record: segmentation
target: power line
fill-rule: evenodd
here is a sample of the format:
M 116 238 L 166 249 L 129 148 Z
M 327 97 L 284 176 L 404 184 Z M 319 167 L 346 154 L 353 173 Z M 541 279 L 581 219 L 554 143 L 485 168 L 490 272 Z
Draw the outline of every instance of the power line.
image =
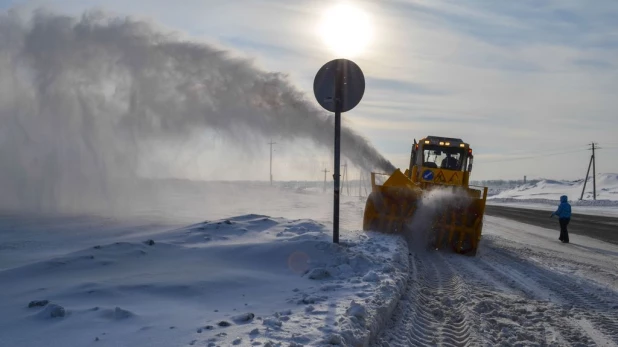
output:
M 506 155 L 513 154 L 511 155 L 524 154 L 545 154 L 551 152 L 558 152 L 575 150 L 584 149 L 583 145 L 580 145 L 576 146 L 564 147 L 564 146 L 556 148 L 549 148 L 533 150 L 528 150 L 524 149 L 512 151 L 505 152 L 501 152 L 501 153 Z
M 576 150 L 566 151 L 561 152 L 557 152 L 551 153 L 532 156 L 503 159 L 484 161 L 482 162 L 483 164 L 494 163 L 506 162 L 531 159 L 558 155 L 569 154 L 579 152 L 586 151 L 589 149 L 580 149 Z
M 524 160 L 532 159 L 551 156 L 558 155 L 568 154 L 586 151 L 591 150 L 591 147 L 582 148 L 582 145 L 577 147 L 572 147 L 571 146 L 572 150 L 554 152 L 550 153 L 546 153 L 547 150 L 528 152 L 526 153 L 533 153 L 531 154 L 539 153 L 539 155 L 531 155 L 523 157 L 508 158 L 502 159 L 483 161 L 482 164 L 497 163 Z M 618 149 L 618 146 L 610 146 L 608 147 L 603 147 L 603 149 Z M 599 144 L 595 142 L 595 149 L 600 149 Z M 514 153 L 512 152 L 508 152 L 505 154 Z M 608 144 L 614 144 L 613 142 Z

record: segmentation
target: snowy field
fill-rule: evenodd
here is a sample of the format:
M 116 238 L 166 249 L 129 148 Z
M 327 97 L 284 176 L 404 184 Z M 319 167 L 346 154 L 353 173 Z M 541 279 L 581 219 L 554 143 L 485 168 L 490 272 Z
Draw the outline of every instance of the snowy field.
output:
M 490 199 L 499 200 L 505 199 L 520 200 L 545 200 L 558 201 L 561 195 L 566 195 L 573 201 L 577 200 L 581 197 L 584 183 L 584 180 L 571 181 L 543 180 L 537 183 L 522 185 L 513 189 L 506 190 L 490 197 Z M 613 202 L 618 202 L 618 174 L 596 174 L 597 205 L 618 205 Z M 583 198 L 586 201 L 593 200 L 593 181 L 591 177 L 586 184 L 586 189 Z
M 571 181 L 543 180 L 537 183 L 522 185 L 516 188 L 503 191 L 488 198 L 488 204 L 499 205 L 530 209 L 551 211 L 556 209 L 561 195 L 567 195 L 574 208 L 574 213 L 593 215 L 610 216 L 618 216 L 618 174 L 597 174 L 597 200 L 593 202 L 593 183 L 591 178 L 588 180 L 583 200 L 579 200 L 583 189 L 583 180 Z
M 138 220 L 130 221 L 98 218 L 5 216 L 0 220 L 0 283 L 4 284 L 0 297 L 0 346 L 112 346 L 263 345 L 282 343 L 286 345 L 339 344 L 364 345 L 380 330 L 395 307 L 405 287 L 408 268 L 406 243 L 399 237 L 358 231 L 364 202 L 355 197 L 342 198 L 342 231 L 340 245 L 333 244 L 330 224 L 331 194 L 309 194 L 246 183 L 244 189 L 225 184 L 210 184 L 197 191 L 210 193 L 200 199 L 202 207 L 180 211 L 165 218 L 150 210 L 140 211 Z M 202 214 L 212 220 L 176 225 L 181 219 L 193 220 L 206 203 L 213 207 Z M 168 207 L 188 205 L 177 194 Z M 270 215 L 244 214 L 248 206 Z M 219 205 L 209 199 L 220 193 Z M 145 224 L 149 215 L 158 223 Z
M 483 240 L 477 258 L 433 252 L 413 243 L 410 247 L 398 236 L 359 232 L 365 200 L 346 196 L 342 197 L 342 241 L 338 246 L 331 243 L 332 194 L 254 184 L 213 183 L 183 190 L 167 188 L 170 198 L 150 207 L 142 206 L 133 219 L 90 217 L 42 217 L 3 215 L 0 219 L 0 346 L 325 346 L 413 346 L 417 345 L 470 346 L 618 346 L 618 246 L 573 234 L 568 246 L 557 241 L 559 232 L 486 216 Z

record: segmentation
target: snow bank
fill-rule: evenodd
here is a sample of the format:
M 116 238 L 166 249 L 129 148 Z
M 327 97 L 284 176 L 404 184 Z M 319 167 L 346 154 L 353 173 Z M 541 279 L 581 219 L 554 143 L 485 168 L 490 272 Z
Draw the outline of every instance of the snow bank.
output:
M 593 202 L 593 183 L 591 177 L 587 183 L 583 201 L 576 201 L 580 198 L 583 187 L 584 180 L 570 181 L 543 180 L 534 184 L 525 184 L 513 189 L 503 191 L 498 194 L 489 197 L 488 199 L 502 202 L 525 201 L 537 203 L 543 203 L 550 202 L 553 204 L 558 201 L 561 195 L 566 195 L 578 205 L 585 206 L 618 206 L 618 174 L 596 174 L 596 180 L 597 200 Z
M 0 271 L 0 282 L 3 288 L 0 298 L 2 344 L 28 346 L 45 344 L 49 346 L 86 345 L 96 342 L 97 346 L 243 345 L 286 346 L 331 344 L 345 346 L 367 346 L 388 320 L 405 288 L 408 270 L 407 247 L 403 238 L 385 234 L 342 231 L 340 244 L 332 244 L 331 230 L 310 219 L 290 220 L 259 215 L 243 215 L 234 218 L 205 222 L 178 229 L 164 231 L 104 244 L 96 244 L 76 252 Z

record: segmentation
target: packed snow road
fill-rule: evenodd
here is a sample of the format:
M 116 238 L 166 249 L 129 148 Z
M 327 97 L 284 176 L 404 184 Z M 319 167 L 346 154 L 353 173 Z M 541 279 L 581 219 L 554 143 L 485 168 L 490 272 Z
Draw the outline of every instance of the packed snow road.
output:
M 375 346 L 618 346 L 618 246 L 582 236 L 572 236 L 571 245 L 558 242 L 558 233 L 554 230 L 545 229 L 494 217 L 486 217 L 483 240 L 477 256 L 471 257 L 422 249 L 411 243 L 409 261 L 411 270 L 407 292 L 400 302 L 387 328 L 377 339 Z

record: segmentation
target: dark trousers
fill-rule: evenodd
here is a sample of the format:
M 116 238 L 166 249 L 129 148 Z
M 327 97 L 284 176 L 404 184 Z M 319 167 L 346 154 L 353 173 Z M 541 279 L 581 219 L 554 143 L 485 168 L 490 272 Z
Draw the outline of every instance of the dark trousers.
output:
M 569 238 L 568 234 L 567 225 L 569 224 L 570 220 L 570 218 L 559 218 L 560 229 L 560 235 L 559 239 L 564 242 L 569 242 Z

